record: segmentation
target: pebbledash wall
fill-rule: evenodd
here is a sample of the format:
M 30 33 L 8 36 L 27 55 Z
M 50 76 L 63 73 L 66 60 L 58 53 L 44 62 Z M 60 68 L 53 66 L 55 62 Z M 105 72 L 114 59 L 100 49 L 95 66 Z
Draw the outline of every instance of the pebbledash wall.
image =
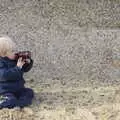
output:
M 16 50 L 28 50 L 32 51 L 32 55 L 34 59 L 34 64 L 33 69 L 25 76 L 28 80 L 33 80 L 33 84 L 36 83 L 45 83 L 43 82 L 51 83 L 51 81 L 55 81 L 60 83 L 63 85 L 67 85 L 71 84 L 84 86 L 82 85 L 97 84 L 116 84 L 120 83 L 120 78 L 119 67 L 114 67 L 112 64 L 112 59 L 120 59 L 120 29 L 119 31 L 120 23 L 120 7 L 119 9 L 120 1 L 118 0 L 57 0 L 0 0 L 0 35 L 7 35 L 13 39 L 17 43 Z

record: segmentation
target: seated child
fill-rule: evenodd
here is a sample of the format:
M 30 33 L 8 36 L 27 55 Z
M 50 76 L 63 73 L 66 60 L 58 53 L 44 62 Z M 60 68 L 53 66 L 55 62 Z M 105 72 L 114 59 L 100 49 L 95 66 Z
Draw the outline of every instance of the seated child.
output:
M 29 62 L 27 62 L 20 57 L 17 61 L 15 58 L 15 55 L 13 51 L 15 47 L 15 43 L 8 37 L 0 37 L 0 108 L 5 108 L 22 107 L 30 105 L 32 103 L 33 95 L 34 97 L 33 91 L 32 89 L 24 87 L 25 81 L 23 77 L 24 72 L 28 72 L 32 67 L 33 63 L 33 61 L 30 57 Z

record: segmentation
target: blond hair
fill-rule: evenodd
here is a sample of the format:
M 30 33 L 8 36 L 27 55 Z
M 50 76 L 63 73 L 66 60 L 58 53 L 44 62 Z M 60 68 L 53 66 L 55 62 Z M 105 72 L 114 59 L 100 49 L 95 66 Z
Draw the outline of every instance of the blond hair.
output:
M 15 43 L 11 40 L 12 39 L 7 36 L 3 37 L 0 37 L 0 56 L 3 57 L 7 56 L 13 52 L 11 51 L 15 49 Z

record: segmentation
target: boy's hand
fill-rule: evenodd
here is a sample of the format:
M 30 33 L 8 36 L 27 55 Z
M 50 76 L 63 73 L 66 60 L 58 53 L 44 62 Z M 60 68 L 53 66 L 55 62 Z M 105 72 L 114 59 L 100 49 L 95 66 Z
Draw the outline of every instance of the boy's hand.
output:
M 24 59 L 23 61 L 21 56 L 18 60 L 17 65 L 18 67 L 22 68 L 22 67 L 25 63 Z

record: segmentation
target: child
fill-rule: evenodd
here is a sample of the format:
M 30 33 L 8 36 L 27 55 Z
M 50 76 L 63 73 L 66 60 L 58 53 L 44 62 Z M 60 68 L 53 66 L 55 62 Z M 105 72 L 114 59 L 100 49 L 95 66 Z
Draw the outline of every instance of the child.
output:
M 30 57 L 29 62 L 26 62 L 20 58 L 17 61 L 15 58 L 15 53 L 14 55 L 13 51 L 15 47 L 15 43 L 8 37 L 0 37 L 0 108 L 5 108 L 22 107 L 30 105 L 32 103 L 32 99 L 34 95 L 32 89 L 28 88 L 25 88 L 24 85 L 25 81 L 23 77 L 24 72 L 28 72 L 32 67 L 33 63 L 33 61 Z

